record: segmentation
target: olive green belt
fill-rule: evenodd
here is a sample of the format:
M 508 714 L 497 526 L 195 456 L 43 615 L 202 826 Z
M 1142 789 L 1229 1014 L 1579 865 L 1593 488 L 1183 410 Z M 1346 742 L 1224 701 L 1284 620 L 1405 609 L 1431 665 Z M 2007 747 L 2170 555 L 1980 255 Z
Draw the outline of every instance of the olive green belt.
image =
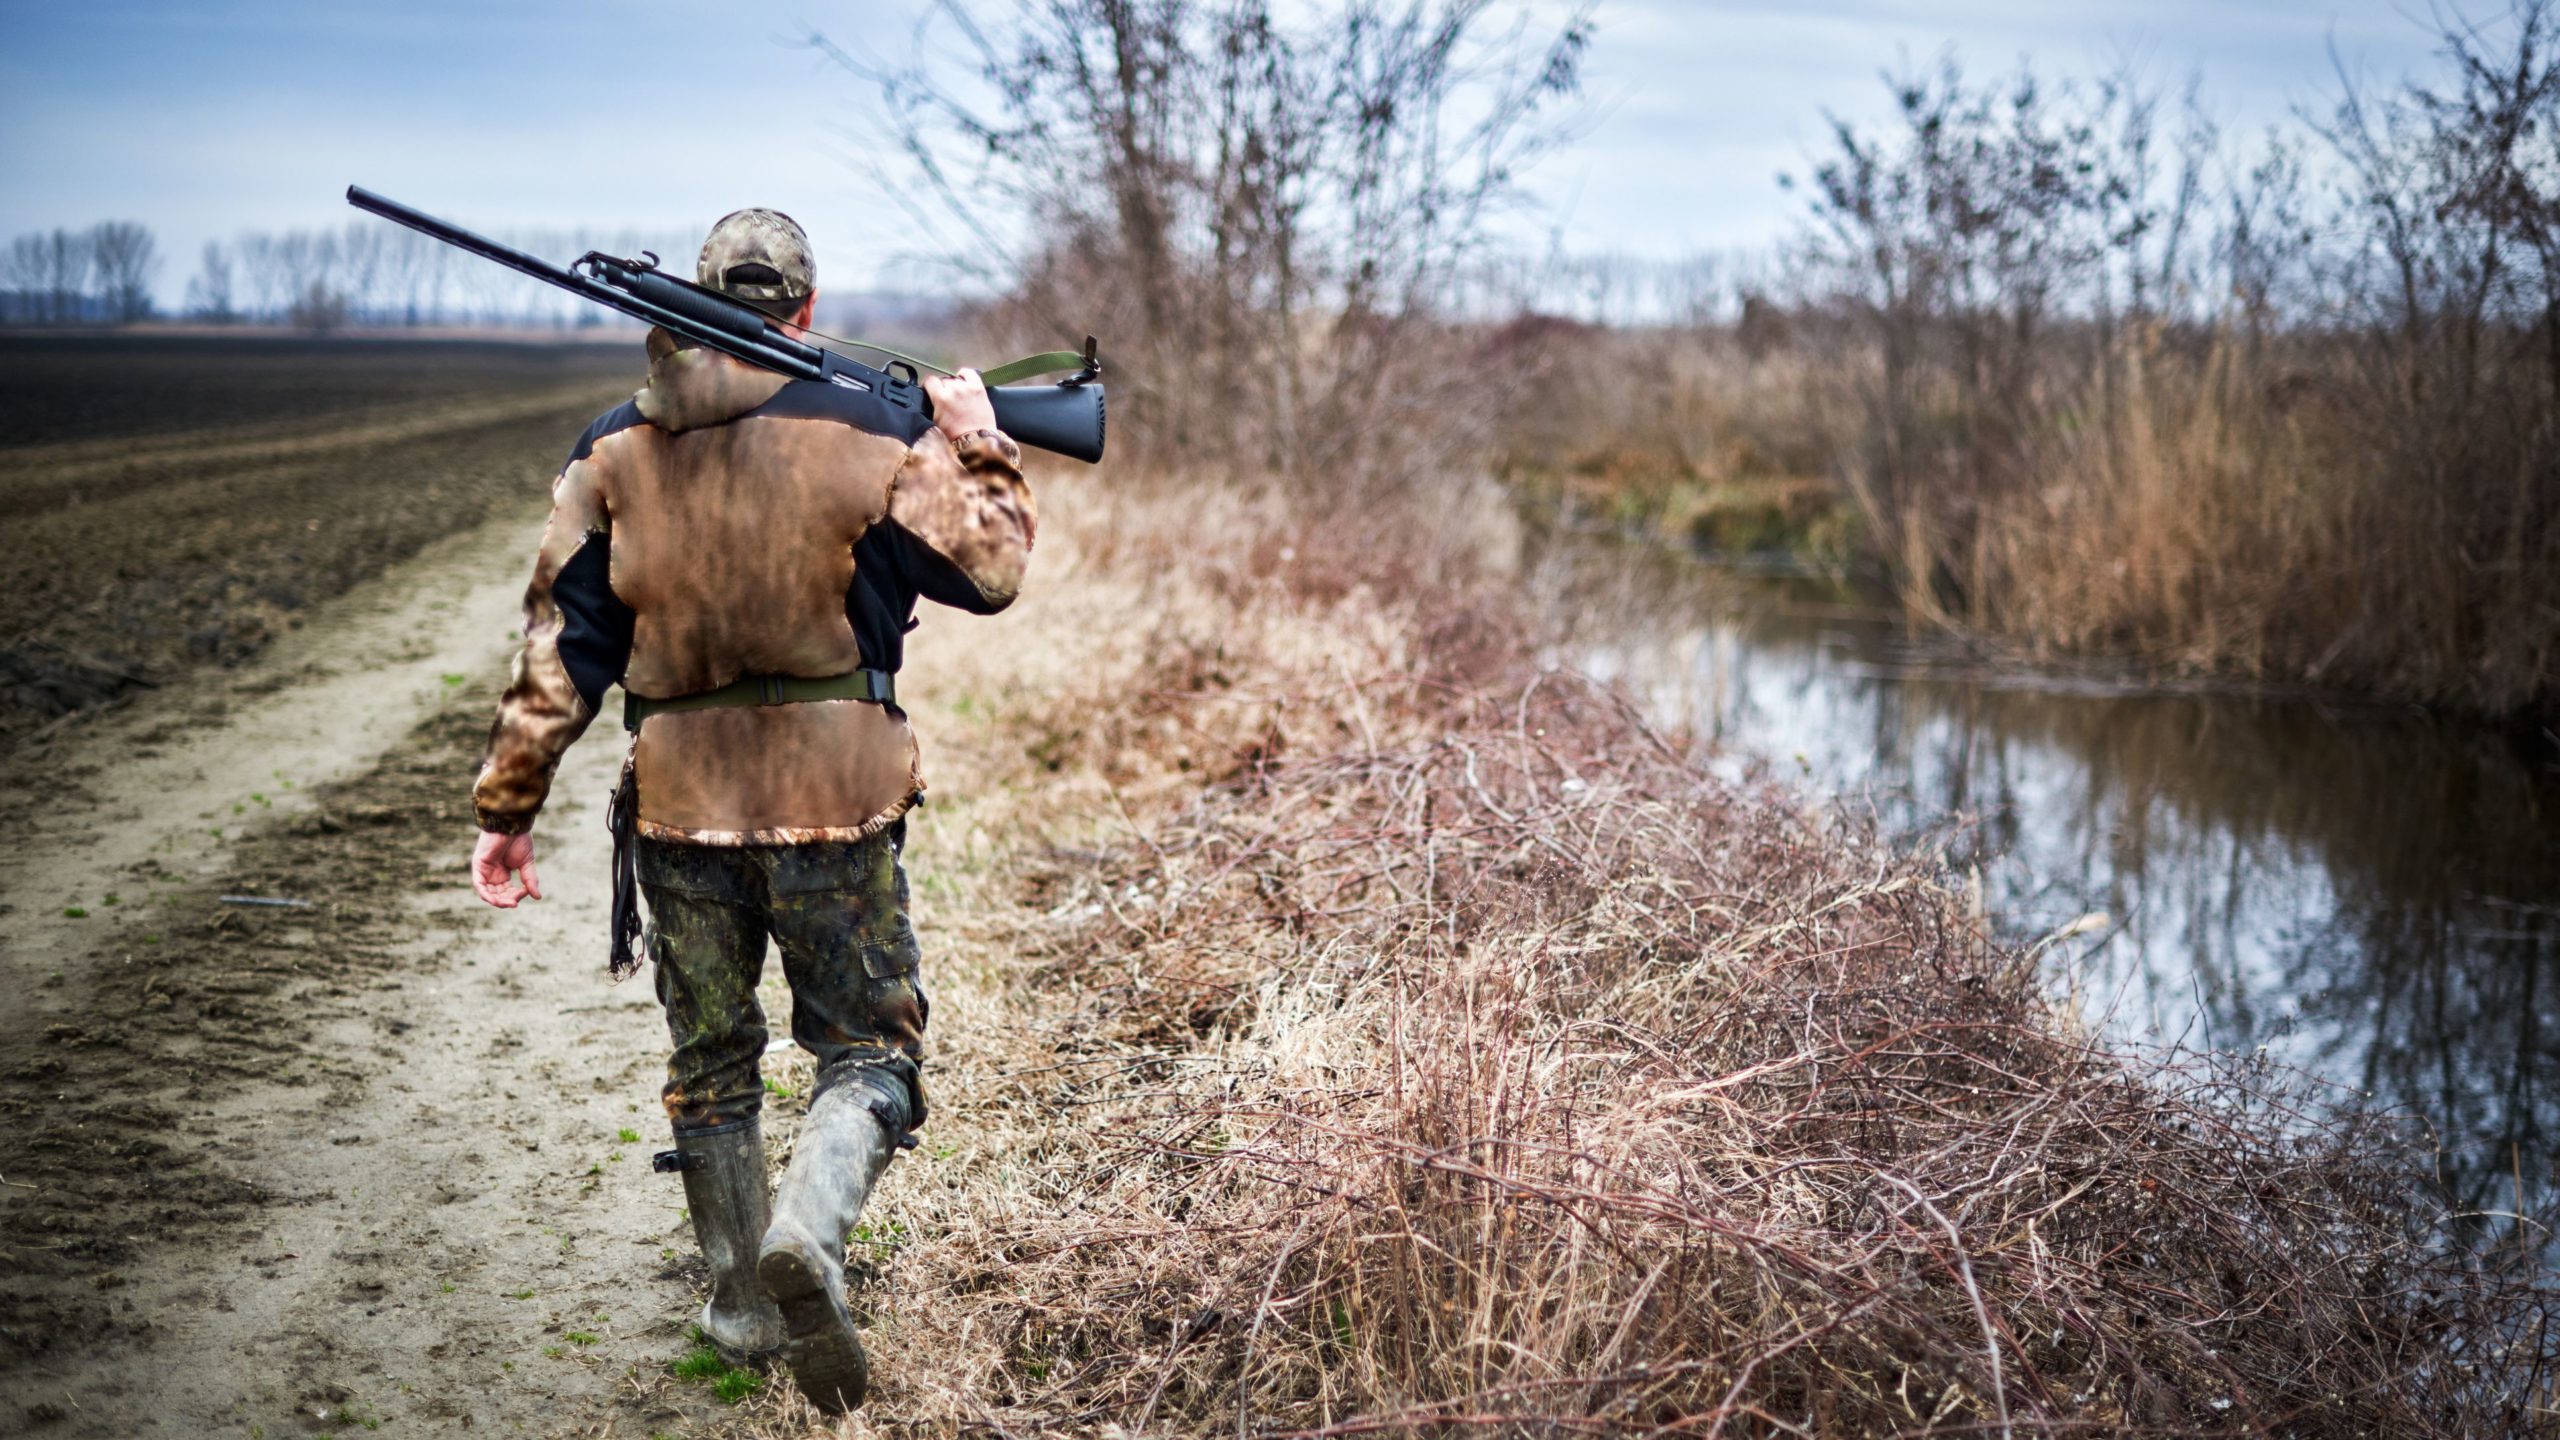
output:
M 845 699 L 890 705 L 896 704 L 892 672 L 865 668 L 841 676 L 814 678 L 787 676 L 747 676 L 715 689 L 667 699 L 655 699 L 625 693 L 623 724 L 628 731 L 637 732 L 643 720 L 652 715 L 713 708 L 774 705 Z

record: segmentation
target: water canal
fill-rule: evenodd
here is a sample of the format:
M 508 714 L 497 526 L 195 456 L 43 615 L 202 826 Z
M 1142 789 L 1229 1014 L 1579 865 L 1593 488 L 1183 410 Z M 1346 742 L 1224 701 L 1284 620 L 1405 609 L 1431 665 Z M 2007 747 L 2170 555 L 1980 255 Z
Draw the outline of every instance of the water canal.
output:
M 1569 619 L 1564 660 L 1633 685 L 1659 718 L 1720 747 L 1723 767 L 1756 764 L 1872 816 L 1885 831 L 1942 846 L 1957 872 L 1979 867 L 1988 903 L 2004 929 L 2032 938 L 2080 921 L 2083 934 L 2048 951 L 2056 990 L 2114 1035 L 2146 1046 L 2258 1053 L 2319 1078 L 2339 1100 L 2414 1113 L 2436 1127 L 2444 1182 L 2457 1208 L 2503 1211 L 2560 1191 L 2560 750 L 2550 739 L 2406 710 L 2211 690 L 2167 690 L 2110 677 L 1992 665 L 1908 633 L 1892 615 L 1818 581 L 1738 572 L 1645 544 L 1548 530 L 1530 537 L 1531 571 Z

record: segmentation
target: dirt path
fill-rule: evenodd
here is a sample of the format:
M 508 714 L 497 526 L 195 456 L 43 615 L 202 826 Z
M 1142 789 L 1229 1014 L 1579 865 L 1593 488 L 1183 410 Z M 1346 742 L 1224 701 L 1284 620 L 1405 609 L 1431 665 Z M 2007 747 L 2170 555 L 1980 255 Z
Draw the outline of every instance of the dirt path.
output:
M 352 594 L 252 667 L 66 731 L 21 766 L 78 777 L 69 805 L 12 804 L 22 838 L 0 862 L 0 983 L 19 1001 L 0 1017 L 0 1117 L 14 1141 L 0 1153 L 0 1429 L 59 1434 L 553 1433 L 610 1423 L 621 1434 L 693 1428 L 712 1401 L 665 1378 L 691 1295 L 678 1185 L 646 1170 L 663 1128 L 650 1098 L 664 1034 L 646 986 L 602 982 L 603 847 L 594 832 L 618 749 L 602 733 L 563 767 L 544 865 L 559 898 L 507 918 L 479 911 L 461 888 L 463 789 L 533 538 L 521 517 L 449 540 Z M 226 892 L 311 899 L 311 908 L 225 906 Z
M 569 757 L 541 832 L 551 900 L 505 916 L 476 907 L 463 887 L 466 784 L 505 659 L 539 519 L 540 481 L 577 425 L 628 387 L 611 356 L 523 350 L 317 347 L 229 357 L 119 345 L 83 359 L 56 346 L 0 356 L 0 370 L 55 391 L 11 394 L 0 480 L 0 828 L 0 1137 L 0 1435 L 802 1434 L 811 1416 L 787 1390 L 732 1407 L 669 1369 L 687 1351 L 700 1280 L 678 1180 L 647 1170 L 666 1128 L 655 1101 L 666 1036 L 647 981 L 611 988 L 602 979 L 606 852 L 599 813 L 620 748 L 609 722 Z M 892 1171 L 878 1202 L 885 1235 L 928 1234 L 1005 1078 L 1022 1013 L 1006 1008 L 1002 913 L 1015 898 L 996 861 L 1063 792 L 1054 774 L 1022 785 L 1023 751 L 989 717 L 1030 704 L 1087 663 L 1058 637 L 1106 635 L 1127 598 L 1073 586 L 1074 537 L 1044 537 L 1041 592 L 994 623 L 929 613 L 905 681 L 937 788 L 910 841 L 946 1090 L 932 1153 Z M 901 1344 L 891 1241 L 860 1266 L 886 1347 Z M 883 1402 L 896 1407 L 930 1370 L 903 1354 L 883 1364 Z M 806 1061 L 784 1052 L 767 1069 L 785 1096 L 808 1083 Z M 768 1107 L 774 1158 L 786 1155 L 799 1105 Z M 778 1034 L 786 1002 L 777 972 L 766 979 Z

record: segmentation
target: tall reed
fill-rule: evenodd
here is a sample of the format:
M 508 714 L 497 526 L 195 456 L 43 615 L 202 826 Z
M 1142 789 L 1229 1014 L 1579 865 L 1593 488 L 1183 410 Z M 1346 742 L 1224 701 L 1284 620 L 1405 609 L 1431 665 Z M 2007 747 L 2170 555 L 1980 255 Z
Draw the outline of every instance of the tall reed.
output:
M 2176 126 L 2158 94 L 2121 71 L 2090 84 L 1972 83 L 1950 63 L 1899 82 L 1897 128 L 1877 136 L 1838 124 L 1835 155 L 1815 171 L 1818 252 L 1854 341 L 1837 359 L 1856 377 L 1862 412 L 1835 427 L 1837 470 L 1872 529 L 1874 553 L 1913 613 L 2053 650 L 2128 655 L 2182 669 L 2324 684 L 2496 713 L 2560 710 L 2560 186 L 2560 24 L 2546 0 L 2523 0 L 2494 24 L 2450 23 L 2443 36 L 2451 76 L 2385 90 L 2350 85 L 2312 132 L 2246 152 L 2225 144 L 2192 100 Z M 2327 194 L 2305 156 L 2321 151 L 2345 184 Z

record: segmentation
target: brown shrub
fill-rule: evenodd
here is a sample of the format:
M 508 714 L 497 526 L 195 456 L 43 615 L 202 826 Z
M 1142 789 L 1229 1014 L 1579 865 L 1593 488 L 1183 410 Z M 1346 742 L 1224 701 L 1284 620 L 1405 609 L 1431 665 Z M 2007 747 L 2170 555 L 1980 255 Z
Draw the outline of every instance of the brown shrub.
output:
M 1488 568 L 1469 589 L 1303 586 L 1295 561 L 1239 571 L 1264 545 L 1184 509 L 1113 505 L 1113 573 L 1135 563 L 1155 596 L 1194 602 L 1171 643 L 1036 706 L 1087 712 L 1096 756 L 1179 714 L 1184 756 L 1226 755 L 1222 770 L 1167 757 L 1112 782 L 1115 844 L 1019 852 L 1009 868 L 1022 904 L 984 940 L 1004 954 L 1005 1047 L 940 1112 L 976 1155 L 927 1174 L 932 1220 L 899 1259 L 880 1334 L 918 1360 L 874 1418 L 905 1431 L 1062 1429 L 1160 1434 L 1938 1433 L 2515 1434 L 2532 1428 L 2550 1352 L 2548 1290 L 2519 1256 L 2462 1253 L 2440 1229 L 2404 1130 L 2334 1111 L 2251 1065 L 2147 1062 L 2089 1038 L 2042 993 L 2036 953 L 1989 941 L 1982 917 L 1919 865 L 1779 791 L 1716 781 L 1604 687 L 1533 669 L 1535 631 Z

